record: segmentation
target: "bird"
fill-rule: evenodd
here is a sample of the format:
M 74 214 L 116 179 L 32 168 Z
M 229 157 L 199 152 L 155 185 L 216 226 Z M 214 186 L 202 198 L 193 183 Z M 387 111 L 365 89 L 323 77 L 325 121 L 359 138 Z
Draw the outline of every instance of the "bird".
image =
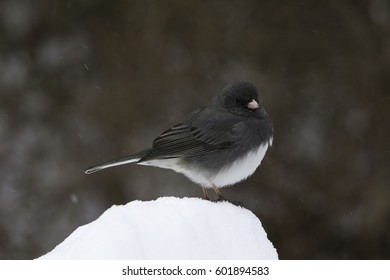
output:
M 181 173 L 202 187 L 204 198 L 211 201 L 207 191 L 213 188 L 218 198 L 214 201 L 230 201 L 221 193 L 220 188 L 233 185 L 246 179 L 253 174 L 261 163 L 268 148 L 273 144 L 273 125 L 259 97 L 258 90 L 253 83 L 245 81 L 236 81 L 227 85 L 210 100 L 209 104 L 189 114 L 184 120 L 161 133 L 153 142 L 151 147 L 134 154 L 126 156 L 93 166 L 85 170 L 85 174 L 90 174 L 108 168 L 131 163 L 168 169 Z

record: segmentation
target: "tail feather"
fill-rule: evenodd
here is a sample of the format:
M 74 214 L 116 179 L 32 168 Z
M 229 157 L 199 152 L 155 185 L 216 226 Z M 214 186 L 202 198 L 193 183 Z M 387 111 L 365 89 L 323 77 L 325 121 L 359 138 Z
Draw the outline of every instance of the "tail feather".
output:
M 143 151 L 143 152 L 137 154 L 124 157 L 100 164 L 90 167 L 83 172 L 86 174 L 91 174 L 98 171 L 108 168 L 121 165 L 138 162 L 143 156 L 145 156 L 147 151 Z

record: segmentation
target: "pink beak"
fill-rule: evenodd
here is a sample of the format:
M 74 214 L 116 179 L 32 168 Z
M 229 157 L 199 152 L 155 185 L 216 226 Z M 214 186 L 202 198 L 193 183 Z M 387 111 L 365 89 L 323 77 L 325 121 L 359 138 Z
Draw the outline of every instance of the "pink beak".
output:
M 247 105 L 248 108 L 253 110 L 259 108 L 260 106 L 256 100 L 252 99 Z

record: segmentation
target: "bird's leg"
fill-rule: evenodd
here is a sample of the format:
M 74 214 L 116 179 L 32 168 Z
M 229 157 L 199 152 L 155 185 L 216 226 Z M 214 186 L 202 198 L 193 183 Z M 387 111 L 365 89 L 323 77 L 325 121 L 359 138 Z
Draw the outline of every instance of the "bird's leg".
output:
M 206 200 L 210 200 L 209 195 L 208 197 L 207 189 L 204 187 L 202 187 L 204 197 Z
M 217 195 L 218 196 L 217 201 L 227 201 L 227 200 L 222 194 L 218 188 L 213 184 L 213 189 Z

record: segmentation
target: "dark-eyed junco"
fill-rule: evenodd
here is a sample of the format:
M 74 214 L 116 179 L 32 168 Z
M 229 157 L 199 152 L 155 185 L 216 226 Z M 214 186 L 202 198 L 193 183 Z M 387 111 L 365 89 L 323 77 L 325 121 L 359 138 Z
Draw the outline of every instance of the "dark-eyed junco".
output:
M 218 94 L 213 98 L 209 105 L 197 110 L 192 113 L 182 122 L 165 131 L 153 141 L 152 147 L 135 154 L 127 156 L 88 168 L 84 173 L 89 174 L 111 167 L 131 163 L 153 166 L 170 169 L 183 174 L 196 183 L 202 186 L 205 198 L 209 199 L 207 189 L 213 188 L 218 196 L 218 200 L 225 200 L 218 188 L 229 186 L 241 181 L 252 175 L 261 162 L 268 148 L 272 145 L 273 133 L 272 123 L 261 103 L 259 102 L 257 89 L 252 83 L 239 81 L 229 84 Z

